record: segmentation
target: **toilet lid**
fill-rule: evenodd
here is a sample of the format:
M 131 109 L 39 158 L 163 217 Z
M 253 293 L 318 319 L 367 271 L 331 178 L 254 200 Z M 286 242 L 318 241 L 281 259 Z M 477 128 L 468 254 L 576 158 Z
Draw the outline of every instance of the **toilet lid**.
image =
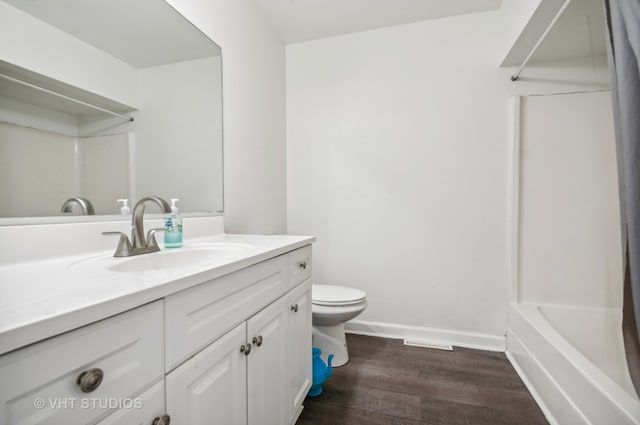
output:
M 364 291 L 348 287 L 333 285 L 320 285 L 312 284 L 312 303 L 318 305 L 347 305 L 360 303 L 366 298 L 366 294 Z

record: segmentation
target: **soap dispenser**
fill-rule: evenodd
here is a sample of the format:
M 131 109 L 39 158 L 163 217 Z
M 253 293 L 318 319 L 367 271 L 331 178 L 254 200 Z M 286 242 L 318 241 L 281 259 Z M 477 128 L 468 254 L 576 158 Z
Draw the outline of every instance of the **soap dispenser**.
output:
M 164 244 L 165 248 L 177 248 L 182 246 L 182 218 L 179 214 L 176 204 L 179 200 L 179 199 L 174 198 L 170 200 L 171 202 L 171 215 L 165 218 Z
M 117 202 L 122 202 L 122 206 L 120 210 L 120 213 L 123 215 L 127 215 L 131 213 L 130 208 L 128 205 L 128 199 L 117 199 Z

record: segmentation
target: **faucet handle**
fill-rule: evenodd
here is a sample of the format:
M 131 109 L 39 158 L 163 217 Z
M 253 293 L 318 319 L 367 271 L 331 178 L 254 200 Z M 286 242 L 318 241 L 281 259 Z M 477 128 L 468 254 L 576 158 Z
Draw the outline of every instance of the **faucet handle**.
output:
M 166 229 L 163 227 L 159 228 L 154 228 L 149 230 L 146 235 L 146 242 L 145 240 L 146 247 L 151 247 L 155 248 L 157 247 L 159 249 L 157 242 L 155 238 L 155 233 L 159 231 L 163 231 Z
M 102 235 L 109 236 L 120 236 L 120 238 L 115 252 L 113 257 L 125 257 L 130 255 L 132 248 L 132 246 L 127 235 L 125 233 L 117 231 L 109 231 L 107 232 L 102 232 Z

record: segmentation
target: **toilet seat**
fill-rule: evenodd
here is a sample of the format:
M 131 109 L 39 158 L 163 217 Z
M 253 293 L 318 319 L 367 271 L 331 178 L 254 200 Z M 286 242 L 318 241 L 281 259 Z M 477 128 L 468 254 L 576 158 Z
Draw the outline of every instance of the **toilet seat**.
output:
M 366 293 L 364 291 L 348 287 L 333 285 L 320 285 L 312 284 L 312 304 L 328 306 L 341 306 L 358 304 L 364 301 L 366 297 Z

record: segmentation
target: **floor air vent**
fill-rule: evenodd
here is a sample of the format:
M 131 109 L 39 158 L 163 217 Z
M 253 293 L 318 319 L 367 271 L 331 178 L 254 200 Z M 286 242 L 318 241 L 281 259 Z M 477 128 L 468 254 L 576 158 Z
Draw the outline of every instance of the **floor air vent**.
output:
M 419 347 L 442 350 L 453 351 L 452 345 L 435 342 L 425 341 L 427 340 L 408 339 L 404 339 L 404 345 Z

